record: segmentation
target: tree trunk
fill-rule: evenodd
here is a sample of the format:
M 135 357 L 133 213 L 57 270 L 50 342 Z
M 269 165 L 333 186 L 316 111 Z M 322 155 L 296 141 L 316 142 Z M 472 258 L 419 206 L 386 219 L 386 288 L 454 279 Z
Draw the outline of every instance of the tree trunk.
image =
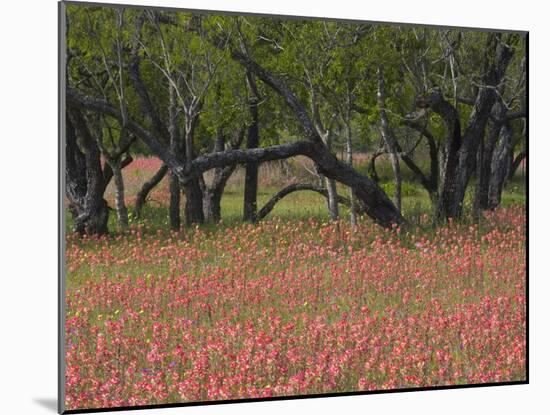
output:
M 322 181 L 324 181 L 327 191 L 326 198 L 327 196 L 327 206 L 331 220 L 337 220 L 339 216 L 339 209 L 337 199 L 337 191 L 336 184 L 335 180 L 329 178 L 319 173 Z M 330 152 L 332 148 L 332 134 L 330 131 L 326 131 L 321 137 L 323 142 Z
M 127 228 L 129 224 L 128 217 L 128 211 L 125 202 L 125 194 L 124 183 L 120 159 L 108 161 L 113 173 L 113 177 L 115 186 L 115 203 L 117 215 L 118 220 L 122 228 Z
M 221 221 L 221 199 L 223 192 L 222 188 L 213 189 L 209 188 L 204 192 L 203 197 L 203 206 L 205 218 L 205 221 L 215 223 Z
M 336 184 L 335 180 L 331 179 L 327 177 L 323 176 L 327 190 L 327 195 L 326 193 L 327 201 L 327 205 L 329 213 L 331 220 L 337 220 L 339 216 L 339 210 L 337 200 L 337 191 Z
M 383 152 L 379 150 L 377 150 L 371 157 L 368 170 L 368 173 L 371 179 L 377 183 L 379 183 L 380 179 L 377 172 L 376 167 L 376 160 L 379 156 L 383 154 Z
M 198 178 L 194 177 L 187 181 L 185 188 L 186 203 L 185 206 L 185 220 L 186 226 L 191 226 L 192 224 L 203 223 L 205 220 L 203 206 L 203 197 Z
M 476 159 L 476 170 L 475 174 L 476 178 L 476 184 L 475 188 L 473 206 L 472 205 L 473 217 L 478 223 L 481 217 L 482 205 L 481 206 L 482 198 L 482 187 L 485 181 L 483 168 L 484 148 L 483 142 L 478 146 L 478 151 Z
M 457 182 L 455 179 L 456 171 L 459 166 L 459 157 L 458 152 L 461 146 L 462 140 L 461 128 L 459 115 L 455 107 L 446 101 L 440 90 L 433 90 L 427 99 L 431 108 L 443 118 L 446 130 L 446 138 L 444 144 L 440 146 L 439 161 L 438 165 L 440 173 L 440 177 L 438 181 L 439 187 L 436 211 L 435 215 L 437 220 L 444 220 L 454 216 L 452 208 L 453 196 L 456 190 Z
M 488 206 L 489 209 L 493 209 L 500 205 L 502 193 L 508 172 L 512 156 L 512 131 L 509 122 L 505 122 L 501 130 L 499 141 L 493 155 L 493 158 L 491 164 L 491 175 L 489 183 Z
M 258 163 L 252 162 L 246 164 L 245 171 L 243 218 L 246 221 L 253 221 L 256 214 L 257 208 L 258 169 Z M 246 148 L 250 149 L 258 147 L 260 143 L 259 128 L 259 116 L 258 111 L 259 95 L 256 83 L 253 75 L 248 70 L 246 75 L 251 95 L 249 106 L 249 110 L 251 115 L 252 121 L 248 129 Z
M 141 212 L 144 205 L 149 194 L 162 180 L 165 176 L 168 171 L 168 166 L 164 163 L 155 174 L 147 181 L 143 184 L 141 188 L 136 197 L 135 206 L 135 214 L 138 219 L 141 215 Z
M 178 177 L 171 170 L 169 178 L 170 199 L 169 208 L 169 212 L 170 228 L 175 231 L 179 230 L 181 225 L 180 212 L 180 198 L 181 190 Z M 181 141 L 177 121 L 177 111 L 176 92 L 174 87 L 170 85 L 169 92 L 169 125 L 170 147 L 172 154 L 176 156 L 179 154 L 181 146 Z
M 103 179 L 105 187 L 106 189 L 113 177 L 113 172 L 111 168 L 107 162 L 104 166 L 103 171 Z M 120 165 L 121 169 L 123 169 L 134 161 L 131 155 L 127 155 L 124 159 L 121 160 Z
M 206 221 L 219 222 L 221 219 L 221 201 L 227 182 L 235 170 L 238 165 L 231 165 L 223 167 L 214 168 L 214 176 L 210 186 L 205 186 L 203 193 L 203 208 Z M 219 127 L 215 143 L 213 153 L 224 152 L 226 145 L 226 141 L 223 129 Z M 234 149 L 239 148 L 244 138 L 245 132 L 245 128 L 240 128 L 236 133 L 234 139 L 229 141 L 229 148 Z
M 506 117 L 506 107 L 498 101 L 493 109 L 494 119 L 489 125 L 487 136 L 480 144 L 480 150 L 481 154 L 478 153 L 478 158 L 477 162 L 481 164 L 476 167 L 476 190 L 474 202 L 475 209 L 486 210 L 489 208 L 489 183 L 491 176 L 491 164 L 496 145 L 502 128 L 502 122 L 500 121 Z
M 90 133 L 84 117 L 78 109 L 72 109 L 68 112 L 66 129 L 67 133 L 67 140 L 66 155 L 67 159 L 66 178 L 66 193 L 69 200 L 69 209 L 74 221 L 74 231 L 81 234 L 94 235 L 102 235 L 108 232 L 107 223 L 108 225 L 109 209 L 107 203 L 103 198 L 105 187 L 101 165 L 99 148 Z M 80 141 L 84 151 L 79 150 L 78 141 Z M 76 140 L 78 135 L 81 140 Z
M 195 158 L 194 141 L 194 134 L 196 126 L 199 120 L 199 112 L 192 111 L 186 114 L 185 127 L 185 169 L 192 173 L 184 179 L 184 185 L 186 201 L 185 206 L 185 223 L 187 227 L 197 223 L 204 223 L 203 194 L 199 180 L 199 175 L 202 175 L 202 172 L 196 171 L 191 167 Z M 181 185 L 182 177 L 178 176 Z M 176 171 L 173 169 L 171 170 L 177 175 Z
M 352 134 L 349 116 L 349 111 L 345 120 L 346 140 L 346 160 L 347 164 L 351 167 L 353 166 L 353 157 L 352 138 Z M 357 223 L 357 212 L 355 200 L 355 194 L 353 188 L 349 188 L 350 208 L 350 221 L 352 229 L 356 227 Z
M 180 212 L 180 197 L 181 191 L 178 177 L 171 172 L 169 177 L 170 199 L 169 206 L 169 210 L 170 228 L 175 231 L 179 230 L 181 225 Z
M 398 153 L 400 149 L 396 139 L 390 127 L 385 108 L 385 93 L 383 71 L 382 67 L 378 66 L 378 87 L 377 100 L 380 113 L 381 123 L 381 130 L 382 136 L 390 154 L 390 158 L 394 177 L 395 188 L 394 195 L 394 202 L 400 213 L 401 211 L 401 190 L 402 178 L 399 161 Z
M 193 173 L 187 180 L 184 185 L 186 201 L 185 206 L 185 223 L 187 227 L 197 223 L 204 223 L 203 198 L 202 189 L 200 184 L 199 175 L 203 173 Z M 186 166 L 191 166 L 194 158 L 194 135 L 195 127 L 198 121 L 198 115 L 192 115 L 187 117 L 186 121 L 185 142 L 185 148 Z M 189 171 L 194 171 L 191 167 Z

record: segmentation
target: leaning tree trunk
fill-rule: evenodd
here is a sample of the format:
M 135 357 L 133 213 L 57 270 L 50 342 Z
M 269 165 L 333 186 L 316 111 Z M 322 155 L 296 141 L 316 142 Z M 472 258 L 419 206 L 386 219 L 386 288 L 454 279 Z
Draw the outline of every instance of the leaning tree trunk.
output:
M 244 221 L 253 221 L 256 214 L 257 206 L 258 172 L 259 164 L 253 163 L 246 163 L 245 172 L 243 217 Z M 246 75 L 251 95 L 249 106 L 249 110 L 251 115 L 252 121 L 248 129 L 246 147 L 249 149 L 256 148 L 260 145 L 259 126 L 259 116 L 258 111 L 259 95 L 256 83 L 253 75 L 248 70 Z
M 500 138 L 494 153 L 491 165 L 491 176 L 489 181 L 488 204 L 488 209 L 493 209 L 500 205 L 503 188 L 505 183 L 512 156 L 512 131 L 509 122 L 505 122 L 501 129 Z

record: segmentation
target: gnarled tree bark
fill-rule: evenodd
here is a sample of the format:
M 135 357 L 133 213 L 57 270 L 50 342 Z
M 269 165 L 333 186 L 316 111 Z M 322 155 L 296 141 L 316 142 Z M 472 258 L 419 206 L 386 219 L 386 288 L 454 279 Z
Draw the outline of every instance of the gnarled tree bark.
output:
M 106 185 L 101 165 L 100 152 L 97 144 L 90 133 L 84 117 L 80 110 L 72 108 L 68 111 L 67 122 L 67 145 L 66 149 L 67 155 L 67 185 L 66 192 L 69 202 L 69 209 L 74 219 L 74 231 L 81 234 L 94 235 L 101 235 L 106 234 L 108 230 L 107 226 L 109 214 L 109 209 L 107 203 L 103 197 Z M 79 150 L 78 141 L 82 146 L 84 151 Z

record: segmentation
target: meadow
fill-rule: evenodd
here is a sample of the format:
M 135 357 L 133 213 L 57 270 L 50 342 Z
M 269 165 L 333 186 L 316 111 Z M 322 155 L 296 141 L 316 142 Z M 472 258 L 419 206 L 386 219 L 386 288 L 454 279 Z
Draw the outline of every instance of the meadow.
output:
M 255 224 L 241 223 L 242 201 L 242 172 L 238 170 L 230 181 L 222 200 L 222 222 L 170 232 L 167 225 L 167 179 L 153 192 L 140 220 L 132 216 L 129 230 L 117 229 L 115 214 L 111 214 L 113 234 L 98 238 L 67 235 L 66 409 L 109 407 L 434 386 L 525 380 L 526 372 L 526 221 L 524 177 L 514 178 L 505 192 L 502 207 L 484 214 L 479 223 L 465 220 L 434 228 L 429 217 L 430 202 L 419 186 L 408 183 L 404 190 L 404 214 L 412 223 L 406 230 L 385 230 L 363 217 L 352 231 L 344 208 L 339 222 L 328 222 L 325 199 L 315 193 L 299 192 L 285 198 L 265 220 Z M 296 160 L 284 178 L 277 164 L 261 166 L 259 206 L 290 179 L 307 180 L 309 173 L 304 161 Z M 160 165 L 153 159 L 137 159 L 124 172 L 129 206 L 140 186 Z M 382 186 L 390 187 L 391 170 L 381 162 Z M 106 195 L 112 206 L 112 188 Z

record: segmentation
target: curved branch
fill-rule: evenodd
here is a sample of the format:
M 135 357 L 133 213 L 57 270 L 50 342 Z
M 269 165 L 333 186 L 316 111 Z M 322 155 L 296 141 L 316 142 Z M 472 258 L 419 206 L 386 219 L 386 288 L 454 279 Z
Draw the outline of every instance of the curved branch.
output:
M 307 138 L 315 142 L 321 142 L 321 139 L 316 130 L 304 106 L 299 101 L 292 91 L 280 80 L 274 75 L 262 67 L 246 55 L 236 50 L 231 50 L 231 56 L 245 67 L 249 71 L 253 73 L 261 80 L 281 95 L 287 104 L 295 113 L 306 134 Z
M 434 137 L 426 127 L 410 119 L 403 120 L 403 125 L 404 125 L 419 132 L 427 141 L 429 149 L 430 161 L 430 173 L 429 178 L 425 175 L 408 154 L 401 154 L 401 158 L 409 168 L 418 178 L 425 189 L 430 193 L 437 192 L 437 184 L 439 171 L 438 148 Z
M 254 217 L 254 221 L 258 221 L 264 219 L 274 208 L 277 203 L 290 194 L 299 191 L 311 191 L 316 192 L 325 197 L 328 197 L 328 191 L 323 187 L 305 183 L 294 183 L 284 188 L 272 196 L 270 200 L 262 207 Z M 337 199 L 338 203 L 350 206 L 351 204 L 349 199 L 340 195 L 337 195 Z
M 158 185 L 168 172 L 168 166 L 164 163 L 159 169 L 149 180 L 145 182 L 140 190 L 136 196 L 135 207 L 135 211 L 136 217 L 140 218 L 142 208 L 145 203 L 148 196 L 152 189 Z

